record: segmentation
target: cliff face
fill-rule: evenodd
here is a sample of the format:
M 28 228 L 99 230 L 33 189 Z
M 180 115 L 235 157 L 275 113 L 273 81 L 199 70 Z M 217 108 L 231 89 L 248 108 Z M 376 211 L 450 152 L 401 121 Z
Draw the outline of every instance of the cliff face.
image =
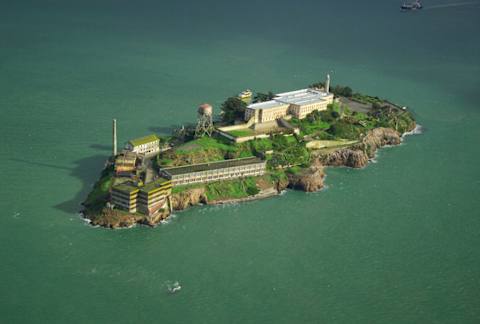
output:
M 325 175 L 324 171 L 322 166 L 317 164 L 310 167 L 306 169 L 303 169 L 300 173 L 296 174 L 288 174 L 288 187 L 294 189 L 302 190 L 308 192 L 312 192 L 317 191 L 323 188 L 323 179 Z
M 318 160 L 323 164 L 329 166 L 345 166 L 355 168 L 360 168 L 366 166 L 370 158 L 373 158 L 377 149 L 386 145 L 397 145 L 401 143 L 401 134 L 390 128 L 377 128 L 368 132 L 366 136 L 362 139 L 361 143 L 357 144 L 351 148 L 344 148 L 325 154 L 319 155 Z
M 397 145 L 401 143 L 401 134 L 393 129 L 389 128 L 376 128 L 370 131 L 369 131 L 367 135 L 363 138 L 362 143 L 358 145 L 360 150 L 361 148 L 370 158 L 374 157 L 376 150 L 381 147 L 387 145 Z
M 368 156 L 364 151 L 360 150 L 355 150 L 347 148 L 343 149 L 340 149 L 326 155 L 321 156 L 320 159 L 324 165 L 329 166 L 345 166 L 355 168 L 360 168 L 366 166 L 368 163 Z
M 175 193 L 171 195 L 172 208 L 175 210 L 183 210 L 191 206 L 197 205 L 201 203 L 207 203 L 208 201 L 206 194 L 206 189 L 202 187 L 194 188 L 188 189 L 179 193 Z

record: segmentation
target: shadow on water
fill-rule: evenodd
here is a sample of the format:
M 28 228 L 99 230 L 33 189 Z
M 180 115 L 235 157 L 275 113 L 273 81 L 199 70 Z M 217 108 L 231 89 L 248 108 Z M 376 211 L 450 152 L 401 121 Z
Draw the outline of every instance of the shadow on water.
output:
M 90 147 L 91 148 L 101 151 L 105 151 L 110 152 L 112 151 L 112 145 L 95 144 L 91 144 Z
M 81 203 L 85 200 L 93 185 L 97 180 L 103 168 L 104 162 L 107 160 L 108 156 L 103 154 L 96 154 L 96 155 L 76 160 L 73 167 L 69 167 L 47 163 L 39 162 L 32 162 L 31 160 L 15 159 L 10 159 L 18 163 L 23 163 L 44 168 L 49 168 L 57 170 L 65 170 L 69 172 L 69 176 L 79 179 L 81 182 L 81 188 L 71 199 L 52 206 L 66 213 L 78 213 L 81 209 Z
M 108 155 L 98 154 L 96 155 L 80 159 L 74 162 L 75 166 L 69 169 L 69 175 L 78 179 L 81 180 L 82 186 L 80 190 L 70 199 L 54 206 L 55 208 L 68 213 L 78 213 L 81 209 L 81 203 L 86 199 L 94 184 L 97 181 L 104 166 L 104 162 L 108 159 Z

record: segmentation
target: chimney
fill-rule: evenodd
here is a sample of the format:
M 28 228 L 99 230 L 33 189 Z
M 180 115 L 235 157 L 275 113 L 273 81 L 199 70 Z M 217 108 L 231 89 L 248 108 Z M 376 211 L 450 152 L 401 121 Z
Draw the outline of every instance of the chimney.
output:
M 113 119 L 113 156 L 115 157 L 117 154 L 117 134 L 116 123 L 116 119 Z
M 330 76 L 328 73 L 326 77 L 325 88 L 325 92 L 328 94 L 330 91 Z

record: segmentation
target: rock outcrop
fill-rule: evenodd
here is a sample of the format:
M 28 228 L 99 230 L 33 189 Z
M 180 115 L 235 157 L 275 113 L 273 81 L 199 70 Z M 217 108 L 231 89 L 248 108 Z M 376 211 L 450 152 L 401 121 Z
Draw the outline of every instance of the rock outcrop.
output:
M 358 150 L 347 148 L 343 148 L 345 149 L 340 149 L 325 155 L 321 156 L 320 158 L 323 164 L 327 166 L 345 166 L 355 168 L 360 168 L 366 166 L 368 163 L 369 158 L 367 154 L 362 150 Z
M 317 164 L 310 167 L 302 170 L 297 174 L 288 174 L 288 181 L 289 179 L 288 187 L 294 189 L 302 190 L 308 192 L 312 192 L 317 191 L 323 188 L 323 179 L 325 175 L 324 171 L 322 166 Z
M 357 144 L 350 148 L 343 148 L 318 156 L 318 161 L 327 166 L 345 166 L 355 168 L 360 168 L 367 165 L 369 159 L 374 157 L 377 149 L 386 145 L 397 145 L 401 143 L 401 134 L 390 128 L 377 128 L 368 132 L 366 136 Z
M 207 203 L 208 201 L 206 194 L 206 189 L 202 187 L 194 188 L 188 189 L 179 193 L 172 194 L 171 198 L 172 208 L 175 210 L 183 210 L 191 206 L 197 205 L 201 203 Z
M 367 133 L 367 134 L 362 140 L 361 144 L 358 145 L 358 148 L 363 150 L 367 154 L 369 158 L 373 158 L 377 149 L 386 145 L 397 145 L 401 143 L 401 134 L 393 129 L 389 128 L 375 128 Z

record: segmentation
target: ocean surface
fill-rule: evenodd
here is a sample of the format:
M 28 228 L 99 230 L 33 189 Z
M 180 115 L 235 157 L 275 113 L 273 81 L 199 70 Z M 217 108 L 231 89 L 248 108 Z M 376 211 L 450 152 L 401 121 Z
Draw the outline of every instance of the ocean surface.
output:
M 480 323 L 480 1 L 424 1 L 424 11 L 399 13 L 400 0 L 342 1 L 220 1 L 86 0 L 0 1 L 0 323 Z M 194 207 L 153 228 L 139 226 L 131 229 L 113 230 L 90 227 L 77 214 L 111 150 L 111 118 L 117 118 L 120 143 L 153 132 L 167 134 L 173 125 L 195 121 L 197 104 L 210 101 L 218 113 L 222 100 L 247 88 L 260 91 L 287 91 L 322 80 L 329 71 L 333 84 L 350 85 L 354 90 L 384 97 L 412 109 L 424 133 L 407 137 L 401 146 L 382 149 L 374 162 L 363 170 L 327 169 L 326 190 L 309 194 L 291 191 L 271 199 L 235 205 Z M 182 290 L 169 293 L 177 281 Z

